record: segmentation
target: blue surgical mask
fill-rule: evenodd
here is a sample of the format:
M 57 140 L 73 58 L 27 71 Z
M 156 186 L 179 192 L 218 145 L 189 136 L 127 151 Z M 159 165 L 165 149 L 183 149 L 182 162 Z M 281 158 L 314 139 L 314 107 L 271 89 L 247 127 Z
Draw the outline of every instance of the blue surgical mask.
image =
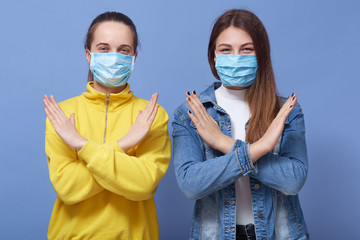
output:
M 89 51 L 91 55 L 90 68 L 92 72 L 95 81 L 106 87 L 110 88 L 114 88 L 119 87 L 126 84 L 134 68 L 134 63 L 135 57 L 133 56 L 124 55 L 119 53 L 114 52 L 108 53 L 95 53 Z
M 216 54 L 216 60 L 215 67 L 222 83 L 225 86 L 231 87 L 235 86 L 240 87 L 247 87 L 251 86 L 254 82 L 257 74 L 257 62 L 256 55 L 244 55 Z

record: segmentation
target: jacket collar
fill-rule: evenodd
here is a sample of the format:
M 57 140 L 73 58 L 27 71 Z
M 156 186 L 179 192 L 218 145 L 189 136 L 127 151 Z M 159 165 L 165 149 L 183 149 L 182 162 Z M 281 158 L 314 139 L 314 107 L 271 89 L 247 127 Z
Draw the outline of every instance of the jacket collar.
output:
M 107 102 L 109 102 L 109 110 L 114 110 L 125 105 L 126 104 L 131 100 L 132 100 L 134 96 L 132 91 L 130 90 L 130 86 L 127 82 L 127 85 L 125 89 L 119 93 L 113 94 L 113 93 L 108 95 L 97 91 L 93 88 L 93 82 L 88 82 L 87 87 L 87 92 L 84 92 L 82 95 L 88 102 L 97 108 L 101 110 L 105 110 L 107 105 Z
M 221 86 L 221 82 L 214 82 L 213 84 L 209 86 L 206 90 L 201 93 L 199 97 L 200 101 L 204 104 L 208 103 L 212 104 L 213 108 L 221 112 L 226 113 L 226 111 L 220 107 L 217 103 L 215 95 L 215 90 Z M 283 105 L 287 99 L 285 98 L 280 97 L 281 103 L 282 101 L 281 105 Z M 290 121 L 289 119 L 291 114 L 286 118 L 285 123 L 286 125 L 290 123 Z
M 221 82 L 214 82 L 213 84 L 209 86 L 206 90 L 201 93 L 199 97 L 200 101 L 204 104 L 208 103 L 212 104 L 214 109 L 221 112 L 226 113 L 226 111 L 220 107 L 217 103 L 215 95 L 215 90 L 221 86 Z

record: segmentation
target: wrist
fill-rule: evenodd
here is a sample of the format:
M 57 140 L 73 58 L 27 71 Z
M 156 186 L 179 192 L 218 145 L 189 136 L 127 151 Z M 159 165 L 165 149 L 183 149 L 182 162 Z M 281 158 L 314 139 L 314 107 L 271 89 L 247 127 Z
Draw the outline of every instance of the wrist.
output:
M 218 142 L 220 143 L 218 149 L 216 149 L 220 151 L 224 154 L 226 154 L 230 152 L 232 147 L 235 140 L 232 138 L 225 135 L 223 135 L 223 138 Z
M 75 145 L 75 150 L 79 151 L 84 147 L 87 142 L 87 139 L 86 139 L 82 137 L 78 139 L 78 142 L 76 146 Z
M 260 158 L 271 150 L 267 145 L 266 142 L 265 143 L 261 137 L 259 140 L 255 142 L 250 144 L 249 148 L 250 152 L 250 155 L 252 159 L 253 163 L 254 163 Z
M 126 153 L 131 147 L 131 145 L 130 147 L 125 138 L 125 137 L 120 139 L 117 141 L 117 142 L 120 148 Z

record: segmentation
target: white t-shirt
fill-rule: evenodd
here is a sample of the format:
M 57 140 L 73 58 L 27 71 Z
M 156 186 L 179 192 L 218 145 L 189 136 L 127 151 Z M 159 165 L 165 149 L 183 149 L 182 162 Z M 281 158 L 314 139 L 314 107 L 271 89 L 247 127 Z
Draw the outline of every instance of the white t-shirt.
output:
M 228 89 L 222 85 L 217 89 L 215 91 L 215 95 L 218 105 L 224 109 L 229 115 L 231 120 L 231 128 L 232 138 L 241 140 L 245 142 L 245 126 L 248 121 L 250 117 L 250 111 L 248 106 L 245 100 L 246 89 L 242 90 L 238 90 Z M 241 225 L 246 225 L 250 223 L 254 224 L 254 218 L 252 208 L 252 200 L 250 188 L 250 182 L 248 176 L 242 176 L 235 182 L 236 198 L 236 224 Z

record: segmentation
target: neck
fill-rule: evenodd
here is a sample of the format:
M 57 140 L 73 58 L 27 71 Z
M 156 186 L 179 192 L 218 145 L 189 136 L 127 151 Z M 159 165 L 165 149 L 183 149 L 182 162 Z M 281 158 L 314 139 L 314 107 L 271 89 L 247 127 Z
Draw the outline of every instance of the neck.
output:
M 103 93 L 107 95 L 114 93 L 117 94 L 115 93 L 120 93 L 122 91 L 126 88 L 127 84 L 121 86 L 116 88 L 109 88 L 102 85 L 96 81 L 93 81 L 93 88 L 97 91 L 101 93 Z
M 224 87 L 231 90 L 242 90 L 250 88 L 248 87 L 240 87 L 234 86 L 230 87 L 222 85 Z

